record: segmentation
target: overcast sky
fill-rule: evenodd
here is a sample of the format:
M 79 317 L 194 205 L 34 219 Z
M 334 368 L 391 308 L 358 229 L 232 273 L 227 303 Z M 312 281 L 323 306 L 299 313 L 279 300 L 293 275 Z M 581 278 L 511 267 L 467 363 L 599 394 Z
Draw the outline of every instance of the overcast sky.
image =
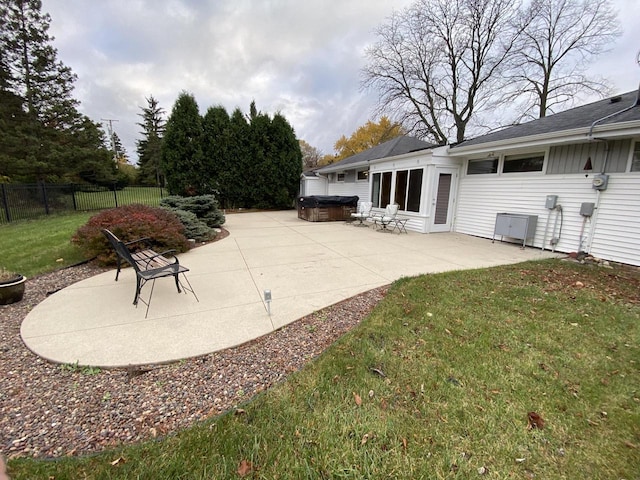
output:
M 222 105 L 231 113 L 237 106 L 246 114 L 253 99 L 259 110 L 270 114 L 281 112 L 293 126 L 298 137 L 327 153 L 332 153 L 335 141 L 342 135 L 349 135 L 373 116 L 376 95 L 360 91 L 360 70 L 364 63 L 364 49 L 376 40 L 372 31 L 393 12 L 410 5 L 410 0 L 43 0 L 43 11 L 51 14 L 51 30 L 60 60 L 78 75 L 74 96 L 81 101 L 80 111 L 94 120 L 115 119 L 114 127 L 131 158 L 135 159 L 135 142 L 139 137 L 138 116 L 148 96 L 153 95 L 168 114 L 180 92 L 184 90 L 194 94 L 203 115 L 209 106 Z M 593 73 L 606 76 L 614 83 L 615 94 L 638 88 L 640 69 L 635 62 L 636 53 L 640 50 L 640 0 L 614 0 L 624 31 L 611 52 L 601 57 L 592 67 Z

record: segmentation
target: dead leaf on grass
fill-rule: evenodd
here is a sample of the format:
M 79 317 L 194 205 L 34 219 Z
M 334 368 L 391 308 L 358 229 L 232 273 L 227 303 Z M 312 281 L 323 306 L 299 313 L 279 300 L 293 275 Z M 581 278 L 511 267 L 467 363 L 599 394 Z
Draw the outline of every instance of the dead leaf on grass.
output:
M 112 466 L 116 466 L 122 463 L 125 463 L 126 460 L 122 457 L 119 457 L 111 462 L 110 462 Z
M 239 476 L 244 477 L 252 473 L 256 470 L 251 462 L 250 462 L 246 460 L 242 460 L 239 465 L 237 472 Z
M 362 404 L 362 400 L 360 396 L 357 393 L 353 392 L 354 400 L 357 406 L 361 406 Z
M 527 413 L 528 419 L 528 428 L 531 429 L 537 428 L 538 429 L 543 429 L 545 424 L 545 423 L 544 419 L 537 413 L 532 411 Z

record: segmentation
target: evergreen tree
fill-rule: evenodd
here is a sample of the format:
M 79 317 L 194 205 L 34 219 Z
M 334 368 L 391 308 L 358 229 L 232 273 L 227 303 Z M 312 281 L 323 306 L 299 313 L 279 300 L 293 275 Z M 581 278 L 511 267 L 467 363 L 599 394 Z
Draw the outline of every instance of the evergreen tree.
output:
M 48 33 L 51 20 L 49 15 L 41 12 L 41 0 L 0 0 L 0 47 L 3 79 L 0 87 L 2 98 L 0 117 L 5 135 L 0 134 L 0 166 L 5 172 L 0 173 L 14 181 L 74 181 L 91 178 L 95 181 L 108 182 L 115 180 L 115 169 L 104 143 L 104 139 L 99 127 L 76 109 L 78 103 L 71 95 L 75 76 L 70 69 L 57 60 L 57 52 L 50 43 L 54 40 Z M 20 102 L 20 111 L 15 109 Z
M 232 168 L 229 157 L 230 137 L 230 118 L 226 110 L 223 106 L 216 106 L 208 109 L 203 119 L 203 153 L 206 164 L 206 174 L 211 180 L 219 201 L 225 206 L 228 196 L 229 174 Z
M 271 120 L 269 116 L 257 111 L 253 101 L 250 106 L 249 145 L 251 162 L 245 165 L 246 175 L 252 179 L 251 188 L 247 192 L 247 197 L 245 200 L 249 206 L 260 208 L 268 208 L 275 205 L 270 202 L 272 197 L 271 192 L 279 187 L 271 181 L 273 181 L 272 162 L 274 151 L 271 127 Z
M 168 189 L 171 194 L 191 196 L 212 193 L 213 187 L 209 180 L 204 174 L 204 159 L 202 149 L 202 121 L 195 98 L 187 92 L 182 92 L 176 101 L 166 125 L 166 129 L 163 141 L 162 154 L 162 167 L 165 173 Z
M 121 140 L 115 131 L 113 133 L 113 142 L 115 149 L 115 156 L 117 164 L 124 164 L 128 163 L 128 156 L 125 148 L 123 145 Z
M 9 83 L 13 92 L 24 98 L 27 112 L 47 127 L 64 128 L 83 122 L 76 108 L 79 102 L 71 96 L 76 76 L 70 69 L 57 59 L 57 50 L 50 44 L 54 39 L 48 33 L 51 21 L 49 14 L 41 12 L 42 2 L 38 0 L 0 0 L 0 16 L 3 21 L 0 30 L 0 43 L 6 55 L 6 62 L 10 70 Z
M 270 190 L 271 196 L 270 203 L 274 206 L 281 208 L 291 207 L 298 193 L 300 178 L 302 171 L 302 155 L 299 142 L 292 127 L 283 115 L 277 113 L 271 122 L 272 154 L 272 171 L 274 188 Z
M 1 55 L 0 58 L 0 182 L 21 181 L 21 171 L 25 168 L 24 162 L 16 161 L 24 150 L 25 145 L 35 145 L 37 138 L 33 129 L 35 123 L 30 121 L 23 109 L 23 99 L 9 90 L 9 74 Z
M 143 119 L 138 125 L 143 129 L 141 133 L 143 138 L 137 141 L 138 164 L 140 169 L 139 176 L 139 181 L 144 184 L 154 184 L 158 186 L 163 186 L 165 182 L 164 175 L 161 167 L 162 155 L 162 140 L 165 128 L 164 111 L 159 105 L 159 103 L 152 95 L 147 99 L 147 107 L 141 107 L 142 113 L 138 115 Z
M 254 179 L 250 177 L 251 167 L 250 150 L 247 141 L 249 134 L 250 128 L 245 117 L 239 108 L 236 108 L 232 114 L 230 119 L 228 168 L 225 177 L 227 195 L 225 207 L 245 207 L 252 206 L 249 199 L 253 196 L 250 192 Z

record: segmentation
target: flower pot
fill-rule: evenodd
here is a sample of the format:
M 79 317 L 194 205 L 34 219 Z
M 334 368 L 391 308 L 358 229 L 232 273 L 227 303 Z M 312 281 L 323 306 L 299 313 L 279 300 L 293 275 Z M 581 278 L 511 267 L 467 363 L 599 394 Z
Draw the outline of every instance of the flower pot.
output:
M 5 305 L 14 303 L 22 300 L 24 294 L 26 277 L 17 274 L 15 277 L 6 281 L 0 281 L 0 305 Z

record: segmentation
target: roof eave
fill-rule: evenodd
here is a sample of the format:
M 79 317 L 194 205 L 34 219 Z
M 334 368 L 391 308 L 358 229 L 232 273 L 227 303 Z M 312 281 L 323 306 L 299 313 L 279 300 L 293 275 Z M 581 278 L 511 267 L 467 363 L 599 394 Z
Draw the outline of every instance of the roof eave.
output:
M 567 130 L 523 137 L 519 137 L 467 146 L 462 146 L 449 148 L 448 154 L 454 157 L 489 152 L 498 152 L 515 148 L 523 149 L 525 148 L 546 147 L 555 145 L 575 143 L 584 143 L 596 139 L 613 139 L 640 135 L 640 120 L 601 125 L 594 128 L 590 139 L 589 135 L 590 127 L 584 127 L 577 129 Z
M 369 163 L 369 161 L 359 161 L 361 162 L 356 162 L 345 165 L 335 165 L 331 164 L 321 168 L 316 171 L 320 174 L 338 172 L 356 169 L 363 166 L 367 166 Z

